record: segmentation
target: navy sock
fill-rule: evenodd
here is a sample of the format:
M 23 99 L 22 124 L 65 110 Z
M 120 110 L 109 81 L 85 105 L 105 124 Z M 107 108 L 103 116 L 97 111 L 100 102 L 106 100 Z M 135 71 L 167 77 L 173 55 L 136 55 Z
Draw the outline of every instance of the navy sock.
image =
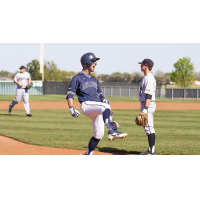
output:
M 105 124 L 106 119 L 109 119 L 110 121 L 110 116 L 111 112 L 110 109 L 106 109 L 103 113 L 103 120 Z
M 89 154 L 94 151 L 98 144 L 100 140 L 99 140 L 94 137 L 93 136 L 90 140 L 88 147 L 88 151 L 90 152 L 86 152 Z
M 151 133 L 153 134 L 149 134 L 148 137 L 149 146 L 152 152 L 152 149 L 155 144 L 155 133 Z

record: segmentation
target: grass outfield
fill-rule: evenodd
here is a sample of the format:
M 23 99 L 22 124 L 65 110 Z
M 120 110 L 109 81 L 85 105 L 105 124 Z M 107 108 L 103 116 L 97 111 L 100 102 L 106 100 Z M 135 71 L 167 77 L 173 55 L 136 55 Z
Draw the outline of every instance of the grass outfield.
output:
M 65 95 L 30 95 L 29 97 L 29 101 L 66 101 L 65 97 L 67 96 Z M 104 97 L 108 99 L 109 99 L 110 102 L 134 102 L 139 101 L 139 98 L 137 97 L 130 97 L 132 98 L 124 97 Z M 161 98 L 156 98 L 156 101 L 159 102 L 195 102 L 193 103 L 198 102 L 200 101 L 200 97 L 198 101 L 197 100 L 193 100 L 175 99 L 169 99 L 165 98 L 159 99 Z M 11 102 L 15 97 L 15 95 L 1 95 L 0 101 L 9 101 Z M 77 101 L 77 98 L 76 95 L 74 100 Z
M 25 116 L 25 110 L 12 109 L 12 114 L 8 114 L 6 109 L 0 109 L 0 135 L 6 136 L 26 143 L 42 146 L 65 148 L 80 149 L 86 150 L 90 139 L 92 136 L 92 126 L 89 118 L 83 115 L 77 118 L 72 118 L 68 110 L 32 110 L 33 117 L 29 118 Z M 157 155 L 200 155 L 200 144 L 199 125 L 200 111 L 165 111 L 159 110 L 154 113 L 156 136 L 156 149 Z M 107 130 L 105 127 L 105 135 L 98 145 L 96 150 L 107 152 L 112 152 L 114 151 L 132 153 L 138 153 L 142 151 L 146 151 L 148 146 L 147 138 L 142 127 L 137 127 L 134 121 L 136 116 L 139 112 L 139 110 L 113 110 L 115 113 L 114 120 L 120 124 L 120 130 L 124 132 L 128 133 L 128 137 L 124 139 L 117 139 L 113 141 L 107 141 Z

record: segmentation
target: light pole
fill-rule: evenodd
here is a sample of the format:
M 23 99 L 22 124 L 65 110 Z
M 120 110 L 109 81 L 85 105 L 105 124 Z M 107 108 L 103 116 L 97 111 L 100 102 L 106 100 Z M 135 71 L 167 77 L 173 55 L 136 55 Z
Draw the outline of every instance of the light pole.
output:
M 44 81 L 44 44 L 42 43 L 40 43 L 40 73 L 42 73 L 42 81 Z

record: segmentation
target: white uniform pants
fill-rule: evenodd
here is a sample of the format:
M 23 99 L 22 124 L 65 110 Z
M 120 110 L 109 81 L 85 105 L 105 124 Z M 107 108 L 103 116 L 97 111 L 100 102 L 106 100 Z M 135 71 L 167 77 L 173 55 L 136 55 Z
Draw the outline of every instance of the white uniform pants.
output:
M 16 104 L 20 102 L 23 97 L 23 102 L 25 110 L 26 110 L 26 114 L 29 114 L 30 113 L 29 102 L 29 95 L 28 90 L 27 90 L 21 88 L 17 89 L 16 90 L 16 96 L 15 98 L 10 105 L 11 110 Z
M 82 108 L 80 108 L 83 114 L 91 119 L 93 130 L 93 136 L 97 139 L 102 139 L 104 135 L 104 123 L 102 113 L 107 109 L 111 109 L 110 105 L 105 103 L 100 102 L 88 101 L 84 101 L 86 102 L 82 102 L 81 107 Z
M 148 117 L 148 123 L 146 127 L 144 127 L 144 129 L 146 133 L 146 135 L 148 135 L 152 133 L 155 133 L 153 118 L 153 115 L 156 109 L 156 104 L 155 102 L 151 102 L 149 106 L 147 115 Z M 141 106 L 140 110 L 142 111 L 144 109 L 145 103 L 146 102 L 141 102 Z

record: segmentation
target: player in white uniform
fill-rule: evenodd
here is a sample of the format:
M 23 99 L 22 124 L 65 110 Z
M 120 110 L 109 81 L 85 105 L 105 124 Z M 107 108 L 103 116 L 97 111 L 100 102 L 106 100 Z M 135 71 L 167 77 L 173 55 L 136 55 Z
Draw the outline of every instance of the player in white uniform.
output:
M 31 77 L 29 73 L 25 71 L 25 67 L 23 66 L 22 66 L 18 69 L 20 69 L 20 72 L 16 74 L 16 76 L 14 78 L 14 83 L 16 83 L 17 84 L 16 95 L 15 99 L 13 100 L 9 106 L 8 113 L 11 113 L 13 107 L 20 102 L 23 97 L 23 102 L 27 117 L 31 117 L 33 115 L 30 113 L 29 102 L 29 96 L 28 89 L 25 89 L 27 85 L 31 85 Z
M 141 62 L 138 63 L 141 64 L 141 71 L 144 72 L 144 76 L 141 83 L 140 88 L 139 96 L 139 100 L 141 103 L 141 109 L 140 107 L 141 113 L 139 114 L 144 115 L 142 114 L 146 113 L 148 117 L 148 122 L 147 126 L 144 127 L 145 132 L 148 137 L 149 147 L 149 149 L 145 152 L 140 153 L 140 155 L 155 155 L 155 132 L 153 118 L 153 113 L 155 112 L 156 108 L 155 98 L 156 88 L 156 81 L 151 71 L 154 64 L 152 60 L 148 59 L 145 59 Z
M 108 100 L 103 97 L 98 80 L 93 76 L 89 73 L 93 72 L 97 64 L 97 60 L 100 60 L 92 53 L 85 53 L 81 58 L 81 62 L 83 69 L 80 73 L 73 77 L 68 90 L 66 98 L 70 109 L 69 110 L 72 116 L 73 117 L 77 117 L 81 114 L 74 108 L 73 103 L 74 95 L 76 94 L 81 105 L 81 110 L 83 114 L 91 119 L 93 130 L 93 135 L 89 142 L 87 151 L 84 155 L 92 155 L 99 142 L 104 136 L 104 122 L 108 130 L 108 140 L 113 140 L 119 138 L 126 138 L 128 134 L 117 131 L 117 127 L 120 126 L 110 118 L 112 114 L 110 105 Z

